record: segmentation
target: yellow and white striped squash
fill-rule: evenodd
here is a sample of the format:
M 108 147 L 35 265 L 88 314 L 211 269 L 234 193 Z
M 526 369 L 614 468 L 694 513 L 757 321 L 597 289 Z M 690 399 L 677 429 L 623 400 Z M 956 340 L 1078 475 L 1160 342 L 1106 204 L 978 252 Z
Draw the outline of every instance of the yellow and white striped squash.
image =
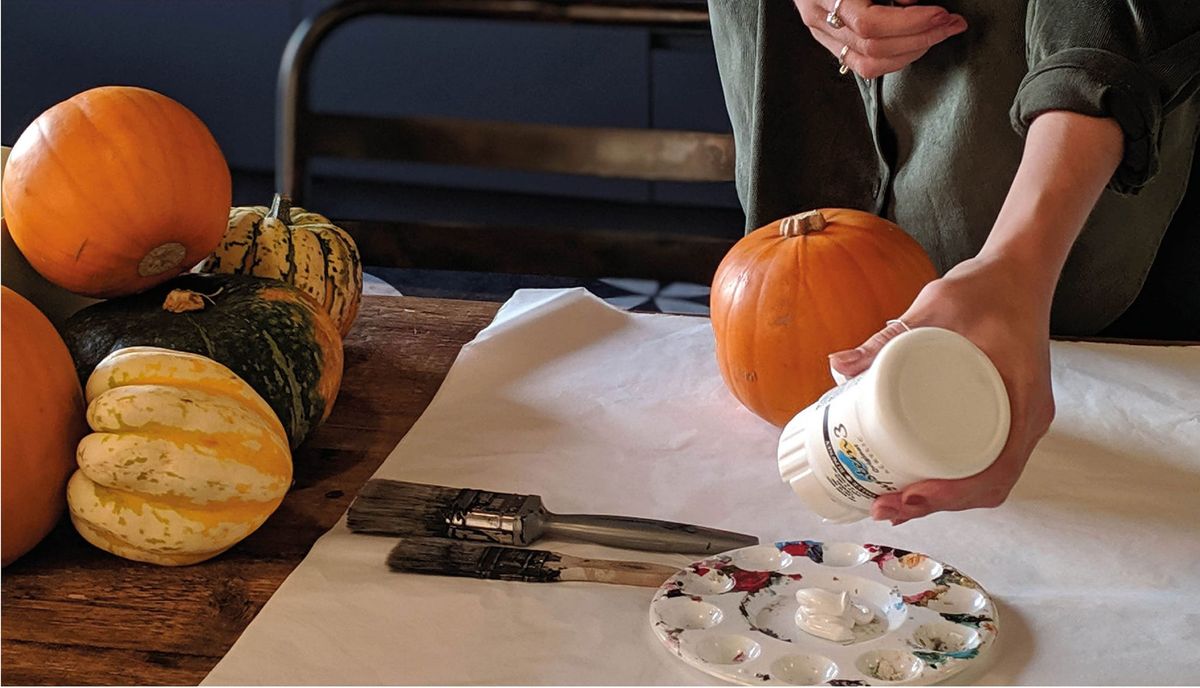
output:
M 71 520 L 80 534 L 95 546 L 124 558 L 164 565 L 187 565 L 216 556 L 255 531 L 279 505 L 292 482 L 292 460 L 284 428 L 268 404 L 245 382 L 225 366 L 202 356 L 153 347 L 130 347 L 112 353 L 97 366 L 86 384 L 87 418 L 93 431 L 77 445 L 78 469 L 68 483 L 67 495 Z
M 212 255 L 196 268 L 197 272 L 245 274 L 288 282 L 309 295 L 330 315 L 343 338 L 349 332 L 359 310 L 363 285 L 361 257 L 351 236 L 322 215 L 291 206 L 288 197 L 277 194 L 270 208 L 262 206 L 236 207 L 231 209 L 227 230 L 221 242 Z

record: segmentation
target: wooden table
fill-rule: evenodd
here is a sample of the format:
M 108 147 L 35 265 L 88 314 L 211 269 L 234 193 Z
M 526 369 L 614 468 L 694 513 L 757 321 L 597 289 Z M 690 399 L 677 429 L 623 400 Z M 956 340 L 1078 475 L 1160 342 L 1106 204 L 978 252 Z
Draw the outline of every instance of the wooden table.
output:
M 494 317 L 499 304 L 402 297 L 366 297 L 358 321 L 346 341 L 344 382 L 332 416 L 295 455 L 295 484 L 280 508 L 258 531 L 230 551 L 208 562 L 184 568 L 163 568 L 120 559 L 87 545 L 66 521 L 36 549 L 3 571 L 0 640 L 3 684 L 197 684 L 217 663 L 290 572 L 300 563 L 316 540 L 336 523 L 356 493 L 432 400 L 460 348 Z
M 458 352 L 495 315 L 499 304 L 402 297 L 366 297 L 355 327 L 346 340 L 344 381 L 332 416 L 295 454 L 295 484 L 277 512 L 255 533 L 228 552 L 205 563 L 183 568 L 166 568 L 132 562 L 108 554 L 85 543 L 66 521 L 27 556 L 3 570 L 0 642 L 3 684 L 199 684 L 319 537 L 337 522 L 358 490 L 430 403 Z

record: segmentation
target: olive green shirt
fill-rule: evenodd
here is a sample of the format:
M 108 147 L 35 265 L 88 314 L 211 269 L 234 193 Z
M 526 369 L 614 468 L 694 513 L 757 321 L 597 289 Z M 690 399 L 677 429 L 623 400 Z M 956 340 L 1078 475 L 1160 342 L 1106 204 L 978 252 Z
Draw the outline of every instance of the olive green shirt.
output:
M 750 229 L 809 206 L 851 205 L 889 217 L 913 234 L 942 272 L 979 251 L 991 228 L 1019 164 L 1027 126 L 1041 111 L 1064 110 L 1115 118 L 1125 133 L 1124 158 L 1070 254 L 1055 295 L 1051 326 L 1057 333 L 1094 334 L 1114 323 L 1138 296 L 1153 265 L 1173 302 L 1167 311 L 1200 320 L 1200 220 L 1195 214 L 1171 224 L 1187 191 L 1200 121 L 1200 2 L 1173 0 L 1027 0 L 947 0 L 938 4 L 967 18 L 968 30 L 937 45 L 905 69 L 874 80 L 855 79 L 865 108 L 856 113 L 839 90 L 836 59 L 817 46 L 791 0 L 710 0 L 715 45 L 737 148 L 737 185 Z M 1158 254 L 1171 226 L 1170 256 Z

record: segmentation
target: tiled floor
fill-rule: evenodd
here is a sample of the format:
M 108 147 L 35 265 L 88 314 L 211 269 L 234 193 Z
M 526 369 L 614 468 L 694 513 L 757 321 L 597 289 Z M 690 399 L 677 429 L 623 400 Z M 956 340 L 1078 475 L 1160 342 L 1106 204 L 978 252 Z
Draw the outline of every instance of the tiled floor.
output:
M 506 301 L 515 290 L 522 288 L 551 288 L 584 287 L 614 306 L 625 310 L 707 316 L 709 312 L 709 286 L 679 282 L 664 284 L 654 280 L 626 278 L 608 278 L 591 281 L 557 277 L 369 267 L 365 268 L 364 292 L 369 294 L 400 295 L 495 301 Z

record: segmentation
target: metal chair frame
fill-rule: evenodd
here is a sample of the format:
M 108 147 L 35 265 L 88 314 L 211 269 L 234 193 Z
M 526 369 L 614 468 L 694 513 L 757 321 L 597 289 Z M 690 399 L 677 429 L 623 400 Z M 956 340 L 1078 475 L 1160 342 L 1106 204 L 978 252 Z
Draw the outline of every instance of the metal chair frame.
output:
M 306 19 L 293 33 L 284 51 L 278 78 L 276 138 L 276 186 L 300 204 L 306 196 L 309 161 L 319 156 L 416 162 L 653 181 L 710 182 L 733 179 L 733 139 L 730 135 L 691 131 L 566 126 L 447 118 L 409 117 L 390 118 L 314 112 L 308 105 L 311 66 L 321 45 L 336 29 L 357 18 L 381 15 L 636 27 L 704 34 L 710 30 L 705 2 L 670 0 L 664 2 L 560 0 L 346 0 Z M 395 222 L 369 222 L 339 219 L 357 240 L 368 264 L 404 267 L 445 268 L 585 277 L 629 276 L 706 281 L 734 239 L 661 233 Z

